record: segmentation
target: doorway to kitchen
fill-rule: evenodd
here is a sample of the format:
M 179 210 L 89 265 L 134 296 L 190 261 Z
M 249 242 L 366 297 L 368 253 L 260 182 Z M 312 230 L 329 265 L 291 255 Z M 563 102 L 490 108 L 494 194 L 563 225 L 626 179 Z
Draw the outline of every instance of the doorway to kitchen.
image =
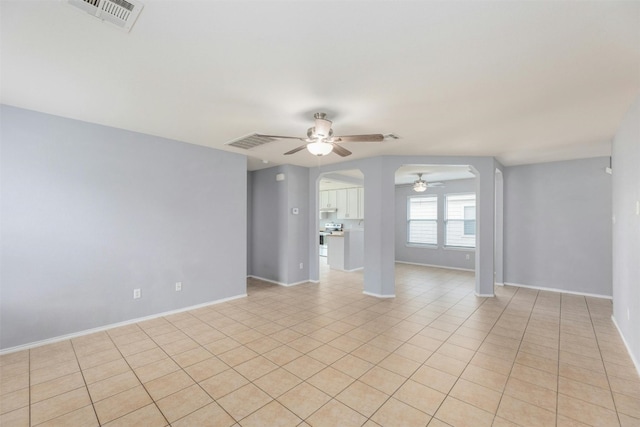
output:
M 362 270 L 364 265 L 364 176 L 359 169 L 332 172 L 321 175 L 318 184 L 318 226 L 319 262 L 320 270 L 337 270 L 347 272 Z

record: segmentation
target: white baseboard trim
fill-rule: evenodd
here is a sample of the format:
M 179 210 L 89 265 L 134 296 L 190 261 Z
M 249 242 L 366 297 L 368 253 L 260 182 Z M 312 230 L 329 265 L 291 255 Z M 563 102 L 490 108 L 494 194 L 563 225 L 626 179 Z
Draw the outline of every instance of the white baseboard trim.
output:
M 632 361 L 635 367 L 638 374 L 639 376 L 640 374 L 640 365 L 639 361 L 635 358 L 630 346 L 629 345 L 622 332 L 614 316 L 612 314 L 611 318 L 623 342 Z
M 446 266 L 437 265 L 420 263 L 410 262 L 395 260 L 396 263 L 412 265 L 415 265 L 429 267 L 440 268 L 452 270 L 462 271 L 475 272 L 475 270 L 473 269 L 461 268 Z
M 518 287 L 547 291 L 560 293 L 564 293 L 583 296 L 599 298 L 612 300 L 612 296 L 580 292 L 553 288 L 534 286 L 514 283 L 508 282 L 504 282 L 504 285 Z
M 474 292 L 475 296 L 480 297 L 484 297 L 488 298 L 491 297 L 495 297 L 495 294 L 491 293 L 492 294 L 480 294 L 476 292 Z
M 311 282 L 308 280 L 302 281 L 288 284 L 286 283 L 280 282 L 265 278 L 253 275 L 249 275 L 248 278 L 252 278 L 263 281 L 267 282 L 281 286 L 288 287 L 294 286 Z
M 504 286 L 505 284 L 501 282 L 495 282 L 494 285 L 497 286 Z
M 395 294 L 388 295 L 382 294 L 378 294 L 365 291 L 363 291 L 363 294 L 370 296 L 372 296 L 378 298 L 395 298 Z
M 344 270 L 342 271 L 348 272 L 352 272 L 359 271 L 364 269 L 364 267 L 361 267 L 357 268 L 349 270 Z
M 247 297 L 247 293 L 235 296 L 182 308 L 133 319 L 86 330 L 46 339 L 0 350 L 0 355 L 16 352 L 71 339 L 111 329 L 171 315 L 183 312 L 197 309 L 226 302 L 245 297 Z

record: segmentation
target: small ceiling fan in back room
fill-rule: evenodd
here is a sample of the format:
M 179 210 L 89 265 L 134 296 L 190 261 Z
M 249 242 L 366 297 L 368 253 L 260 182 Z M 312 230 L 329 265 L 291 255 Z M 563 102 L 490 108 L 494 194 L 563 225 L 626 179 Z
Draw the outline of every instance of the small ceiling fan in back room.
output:
M 311 153 L 317 156 L 324 156 L 334 152 L 340 156 L 345 157 L 353 153 L 340 145 L 341 143 L 354 142 L 382 142 L 385 138 L 398 139 L 396 135 L 390 134 L 386 135 L 380 134 L 349 135 L 337 136 L 333 136 L 332 122 L 326 118 L 326 113 L 314 113 L 315 125 L 307 130 L 307 137 L 302 137 L 260 134 L 256 133 L 230 142 L 227 144 L 240 148 L 249 149 L 279 139 L 296 139 L 306 143 L 298 147 L 283 154 L 288 155 L 294 154 L 306 148 Z
M 432 182 L 428 183 L 424 180 L 422 178 L 423 173 L 417 173 L 418 178 L 412 185 L 413 190 L 416 192 L 424 192 L 426 191 L 428 187 L 442 187 L 445 185 L 441 182 Z

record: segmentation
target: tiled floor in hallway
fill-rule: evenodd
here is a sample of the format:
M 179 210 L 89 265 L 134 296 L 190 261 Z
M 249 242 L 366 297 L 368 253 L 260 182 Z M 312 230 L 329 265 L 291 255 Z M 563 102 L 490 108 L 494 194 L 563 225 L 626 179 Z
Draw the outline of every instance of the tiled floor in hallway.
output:
M 518 426 L 640 426 L 640 380 L 612 321 L 610 300 L 508 287 L 496 287 L 496 298 L 477 298 L 474 294 L 474 278 L 471 273 L 396 264 L 396 299 L 382 300 L 362 294 L 362 273 L 342 273 L 322 267 L 320 284 L 306 284 L 285 288 L 250 279 L 246 298 L 139 323 L 0 357 L 1 426 L 259 426 Z

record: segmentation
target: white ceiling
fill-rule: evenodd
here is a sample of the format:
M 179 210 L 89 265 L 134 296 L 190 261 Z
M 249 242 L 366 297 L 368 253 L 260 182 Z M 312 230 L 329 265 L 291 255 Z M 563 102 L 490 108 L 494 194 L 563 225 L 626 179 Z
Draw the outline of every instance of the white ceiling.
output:
M 299 145 L 293 141 L 279 141 L 247 151 L 224 146 L 225 142 L 253 132 L 304 136 L 315 111 L 327 112 L 336 134 L 395 133 L 402 139 L 375 144 L 344 144 L 353 154 L 350 159 L 389 154 L 495 156 L 506 165 L 610 155 L 610 142 L 626 110 L 640 93 L 640 1 L 515 1 L 509 2 L 381 1 L 239 1 L 143 0 L 145 7 L 130 34 L 94 19 L 61 0 L 31 1 L 1 0 L 1 101 L 6 104 L 250 155 L 250 170 L 285 163 L 311 167 L 345 160 L 334 154 L 317 159 L 305 151 L 286 157 L 281 154 Z

